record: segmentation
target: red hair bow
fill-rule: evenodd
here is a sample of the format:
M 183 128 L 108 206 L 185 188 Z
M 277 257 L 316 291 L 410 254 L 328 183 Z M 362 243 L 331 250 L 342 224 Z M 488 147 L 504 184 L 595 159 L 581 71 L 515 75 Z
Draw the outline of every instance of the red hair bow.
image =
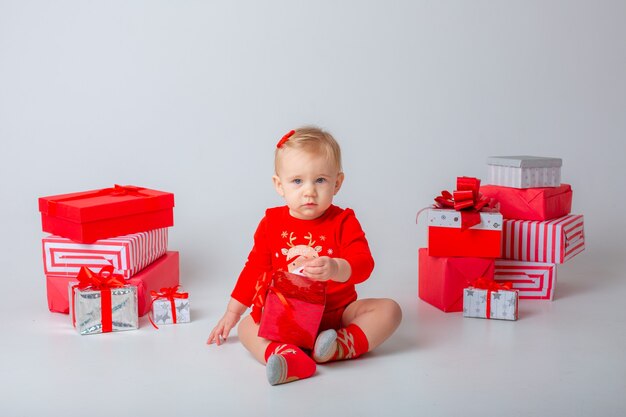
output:
M 278 148 L 280 148 L 284 143 L 288 141 L 289 138 L 295 134 L 295 130 L 291 130 L 280 139 L 276 146 Z

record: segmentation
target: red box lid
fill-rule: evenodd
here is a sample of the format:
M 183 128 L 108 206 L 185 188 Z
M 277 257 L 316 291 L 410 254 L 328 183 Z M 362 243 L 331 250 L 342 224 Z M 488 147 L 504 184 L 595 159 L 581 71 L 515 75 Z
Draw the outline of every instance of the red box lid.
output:
M 174 207 L 174 197 L 173 193 L 132 186 L 123 186 L 115 185 L 114 187 L 97 190 L 43 197 L 39 198 L 39 211 L 43 214 L 50 216 L 63 218 L 76 223 L 81 223 L 136 214 L 144 212 L 161 210 Z

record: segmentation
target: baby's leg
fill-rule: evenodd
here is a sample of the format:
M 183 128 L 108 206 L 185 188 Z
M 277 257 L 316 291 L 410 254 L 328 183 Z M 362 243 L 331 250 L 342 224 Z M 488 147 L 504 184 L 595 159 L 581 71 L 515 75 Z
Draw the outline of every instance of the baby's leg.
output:
M 239 339 L 246 349 L 262 364 L 266 364 L 265 353 L 270 342 L 269 340 L 262 338 L 258 336 L 259 325 L 255 323 L 251 316 L 248 316 L 242 319 L 238 327 L 238 335 Z
M 402 317 L 402 313 L 399 305 L 394 300 L 383 298 L 385 299 L 369 299 L 357 300 L 349 305 L 344 312 L 342 322 L 344 326 L 354 324 L 361 328 L 366 335 L 369 345 L 369 352 L 381 344 L 394 333 L 401 321 Z
M 280 384 L 310 377 L 315 373 L 316 367 L 315 362 L 300 349 L 293 345 L 275 342 L 259 337 L 258 334 L 259 325 L 255 323 L 249 315 L 241 321 L 238 327 L 238 335 L 240 340 L 246 349 L 261 363 L 266 365 L 266 372 L 268 380 L 272 385 Z
M 395 301 L 388 299 L 366 299 L 353 302 L 345 310 L 342 317 L 342 328 L 336 331 L 331 329 L 323 332 L 318 336 L 313 352 L 313 358 L 319 363 L 335 360 L 356 358 L 362 354 L 372 350 L 381 344 L 396 330 L 400 323 L 402 315 L 400 307 Z

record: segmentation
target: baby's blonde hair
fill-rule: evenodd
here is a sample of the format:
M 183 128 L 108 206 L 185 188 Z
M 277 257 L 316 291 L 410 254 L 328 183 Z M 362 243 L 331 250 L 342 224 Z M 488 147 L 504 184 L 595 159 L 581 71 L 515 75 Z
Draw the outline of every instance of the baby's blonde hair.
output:
M 316 155 L 321 155 L 332 161 L 339 172 L 342 172 L 341 151 L 340 146 L 330 133 L 314 126 L 307 126 L 296 129 L 294 134 L 275 151 L 275 171 L 278 175 L 278 163 L 283 152 L 287 149 L 303 150 Z

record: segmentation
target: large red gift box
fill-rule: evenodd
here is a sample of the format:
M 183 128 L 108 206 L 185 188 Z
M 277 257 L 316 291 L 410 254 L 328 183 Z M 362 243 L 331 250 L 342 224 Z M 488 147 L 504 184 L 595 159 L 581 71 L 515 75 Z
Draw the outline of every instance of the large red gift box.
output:
M 419 269 L 418 294 L 421 299 L 446 312 L 458 312 L 463 311 L 463 289 L 473 284 L 477 279 L 482 278 L 490 281 L 494 280 L 494 259 L 467 257 L 439 257 L 429 256 L 427 248 L 419 248 Z
M 104 239 L 149 230 L 173 226 L 173 217 L 174 197 L 172 193 L 131 186 L 116 186 L 111 188 L 44 197 L 39 198 L 39 208 L 42 218 L 42 229 L 46 232 L 68 238 L 81 243 L 91 243 L 99 239 Z
M 258 334 L 261 337 L 274 341 L 293 344 L 302 348 L 313 349 L 325 307 L 325 283 L 318 281 L 314 281 L 306 277 L 282 271 L 276 271 L 273 276 L 273 284 L 268 289 L 263 307 Z
M 436 256 L 478 257 L 493 258 L 500 258 L 503 217 L 499 212 L 480 212 L 480 223 L 466 229 L 462 229 L 462 213 L 454 210 L 444 209 L 428 209 L 428 243 L 429 255 Z
M 499 202 L 501 215 L 506 219 L 531 220 L 548 220 L 564 216 L 570 213 L 572 204 L 572 193 L 571 186 L 567 184 L 562 184 L 557 187 L 528 188 L 522 189 L 493 185 L 480 186 L 481 193 L 488 198 L 492 198 Z
M 150 311 L 151 296 L 150 291 L 157 291 L 162 288 L 175 286 L 179 285 L 179 253 L 176 251 L 169 251 L 135 276 L 125 281 L 127 285 L 137 286 L 138 306 L 139 316 L 143 316 Z M 48 304 L 50 311 L 69 314 L 68 286 L 70 282 L 77 282 L 76 274 L 71 274 L 67 275 L 46 275 Z
M 582 215 L 576 215 L 572 214 L 555 219 L 544 221 L 512 220 L 504 219 L 502 246 L 502 258 L 536 262 L 541 262 L 561 264 L 575 256 L 585 249 L 584 227 L 584 219 Z

